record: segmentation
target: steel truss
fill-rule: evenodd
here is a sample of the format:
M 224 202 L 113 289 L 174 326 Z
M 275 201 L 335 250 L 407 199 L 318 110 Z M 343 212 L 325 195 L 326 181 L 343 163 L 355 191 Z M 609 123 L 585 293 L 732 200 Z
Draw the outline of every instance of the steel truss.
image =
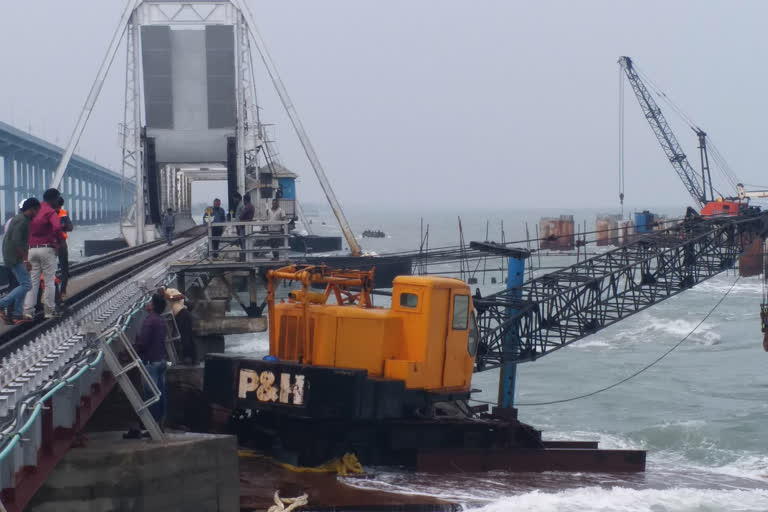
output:
M 141 74 L 139 58 L 140 52 L 140 39 L 139 26 L 134 23 L 133 16 L 126 27 L 126 64 L 125 87 L 124 116 L 123 122 L 120 126 L 120 133 L 122 140 L 122 160 L 121 175 L 123 192 L 127 181 L 135 180 L 136 186 L 136 195 L 130 198 L 121 193 L 121 233 L 132 245 L 144 243 L 144 234 L 145 215 L 148 199 L 144 185 L 146 181 L 146 170 L 143 164 L 143 148 L 141 134 L 141 92 L 140 88 Z
M 768 213 L 752 211 L 746 216 L 704 219 L 694 214 L 677 226 L 640 237 L 630 244 L 524 283 L 521 289 L 511 289 L 474 300 L 480 340 L 476 362 L 476 371 L 498 368 L 504 362 L 528 362 L 561 348 L 688 289 L 697 284 L 735 266 L 741 253 L 759 236 L 764 236 L 768 222 Z

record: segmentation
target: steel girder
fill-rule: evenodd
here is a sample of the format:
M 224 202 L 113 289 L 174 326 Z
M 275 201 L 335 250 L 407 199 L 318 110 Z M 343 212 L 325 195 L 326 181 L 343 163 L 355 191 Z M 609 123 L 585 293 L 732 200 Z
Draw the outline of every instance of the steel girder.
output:
M 743 251 L 759 236 L 764 236 L 768 222 L 768 214 L 750 210 L 748 215 L 714 219 L 691 218 L 669 229 L 645 235 L 624 246 L 524 283 L 521 298 L 513 298 L 518 289 L 507 290 L 474 300 L 480 341 L 476 361 L 476 371 L 498 368 L 503 362 L 522 362 L 531 361 L 574 342 L 677 294 L 723 271 L 734 267 Z

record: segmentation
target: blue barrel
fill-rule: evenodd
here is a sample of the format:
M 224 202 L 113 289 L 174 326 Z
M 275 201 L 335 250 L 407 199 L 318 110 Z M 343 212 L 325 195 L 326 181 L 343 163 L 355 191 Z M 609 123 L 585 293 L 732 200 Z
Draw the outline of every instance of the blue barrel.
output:
M 641 212 L 635 212 L 635 233 L 640 234 L 648 233 L 653 231 L 654 215 L 648 211 Z

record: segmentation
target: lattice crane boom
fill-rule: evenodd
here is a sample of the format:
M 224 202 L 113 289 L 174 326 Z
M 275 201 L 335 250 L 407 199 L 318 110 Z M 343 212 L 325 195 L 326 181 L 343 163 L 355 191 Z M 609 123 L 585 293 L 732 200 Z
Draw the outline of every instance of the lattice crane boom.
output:
M 701 208 L 708 202 L 704 184 L 697 178 L 697 173 L 690 164 L 677 139 L 658 105 L 655 101 L 635 69 L 631 57 L 623 56 L 618 60 L 624 71 L 638 101 L 646 119 L 670 162 L 686 188 L 695 201 L 697 206 Z
M 480 341 L 476 361 L 476 371 L 497 368 L 504 363 L 532 361 L 583 338 L 694 286 L 734 266 L 745 249 L 757 238 L 765 235 L 768 229 L 768 213 L 751 207 L 744 215 L 727 217 L 701 217 L 691 210 L 687 219 L 668 229 L 651 233 L 621 247 L 524 283 L 521 287 L 474 299 Z

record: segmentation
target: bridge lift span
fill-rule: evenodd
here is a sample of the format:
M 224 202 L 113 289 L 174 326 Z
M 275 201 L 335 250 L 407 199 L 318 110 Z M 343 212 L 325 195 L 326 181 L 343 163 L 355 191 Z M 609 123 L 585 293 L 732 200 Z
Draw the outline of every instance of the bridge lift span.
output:
M 85 128 L 116 54 L 124 41 L 126 50 L 124 121 L 121 125 L 123 179 L 136 178 L 136 199 L 121 222 L 121 232 L 130 245 L 151 241 L 158 236 L 155 228 L 166 208 L 175 209 L 178 219 L 191 221 L 191 182 L 201 180 L 221 180 L 223 176 L 228 183 L 229 209 L 233 209 L 233 195 L 250 193 L 257 209 L 264 211 L 277 190 L 270 186 L 273 177 L 264 174 L 267 146 L 257 107 L 252 48 L 256 50 L 263 62 L 341 228 L 353 255 L 360 255 L 361 251 L 311 142 L 255 24 L 254 17 L 244 0 L 128 0 L 51 185 L 60 184 L 70 159 Z

